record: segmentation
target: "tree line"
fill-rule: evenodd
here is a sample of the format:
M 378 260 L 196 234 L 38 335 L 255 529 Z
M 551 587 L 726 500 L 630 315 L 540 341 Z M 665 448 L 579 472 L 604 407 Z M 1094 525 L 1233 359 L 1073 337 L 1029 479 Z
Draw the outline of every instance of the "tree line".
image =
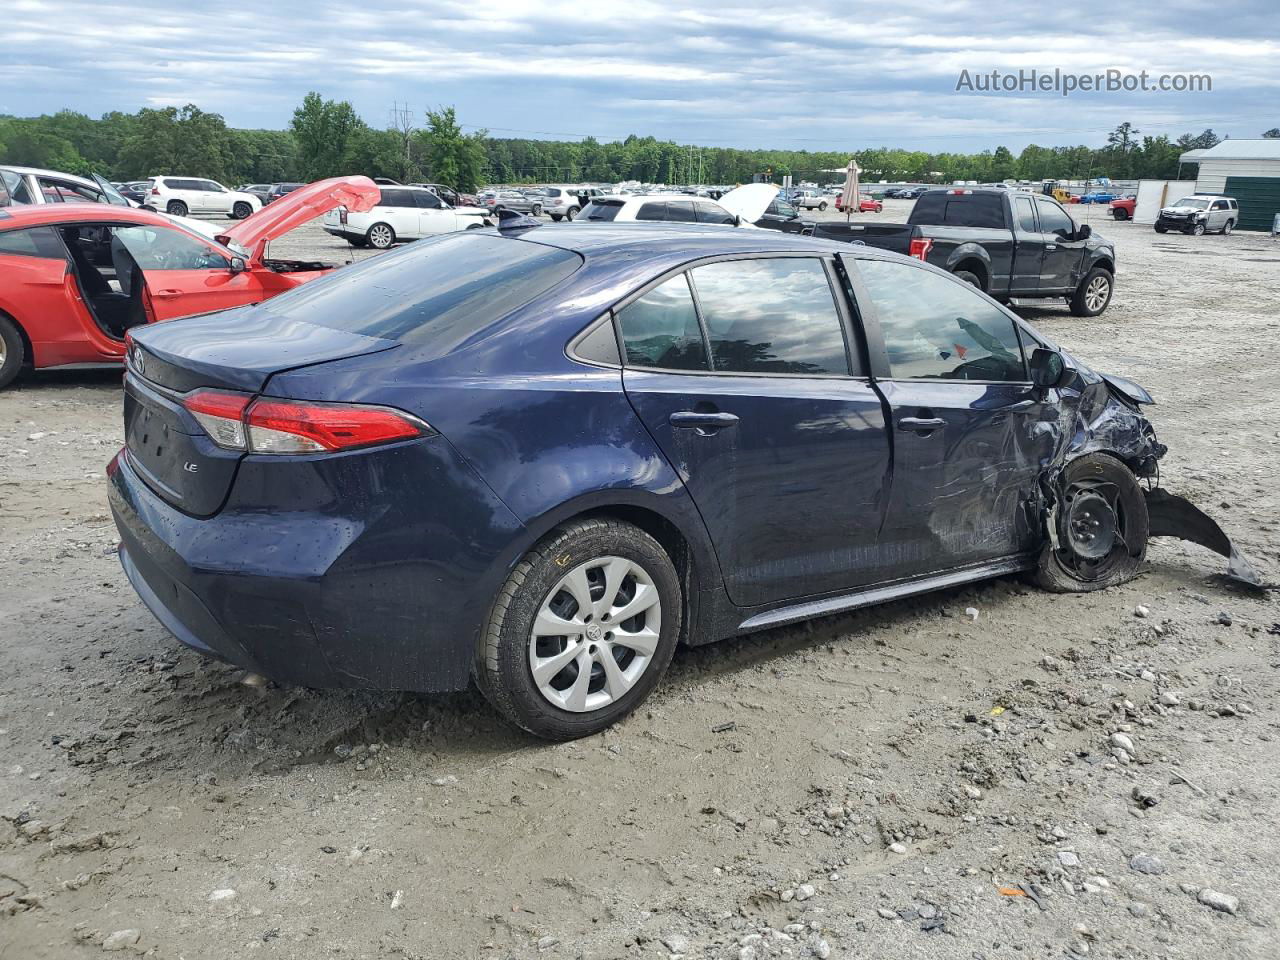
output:
M 284 130 L 229 128 L 222 117 L 192 105 L 106 114 L 96 119 L 71 110 L 27 118 L 0 115 L 0 162 L 86 174 L 93 171 L 118 182 L 166 173 L 211 178 L 228 184 L 311 180 L 350 173 L 443 183 L 468 192 L 486 183 L 558 182 L 743 183 L 757 175 L 834 183 L 850 158 L 847 152 L 699 147 L 634 135 L 614 142 L 494 138 L 484 130 L 465 132 L 452 107 L 425 110 L 420 127 L 409 110 L 397 110 L 387 129 L 369 126 L 347 101 L 328 100 L 309 92 Z M 1178 156 L 1187 149 L 1213 146 L 1221 140 L 1212 130 L 1177 137 L 1144 135 L 1130 123 L 1122 123 L 1098 146 L 1027 146 L 1017 155 L 1004 146 L 975 153 L 917 151 L 879 147 L 853 153 L 867 180 L 931 182 L 1109 178 L 1171 178 L 1177 174 Z M 1261 135 L 1280 138 L 1280 127 Z

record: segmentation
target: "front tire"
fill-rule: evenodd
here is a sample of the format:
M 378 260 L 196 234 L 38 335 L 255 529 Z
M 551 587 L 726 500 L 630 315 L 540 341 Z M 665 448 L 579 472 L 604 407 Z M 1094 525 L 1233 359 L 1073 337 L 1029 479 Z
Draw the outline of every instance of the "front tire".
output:
M 562 215 L 558 214 L 550 214 L 551 218 L 553 222 L 560 222 L 562 219 Z
M 395 243 L 395 232 L 389 224 L 379 222 L 371 225 L 366 234 L 366 240 L 369 246 L 381 250 L 387 249 Z
M 232 215 L 234 219 L 241 220 L 245 219 L 251 215 L 253 211 L 251 205 L 247 202 L 242 201 L 234 204 L 232 211 Z
M 1070 300 L 1070 308 L 1073 315 L 1087 317 L 1100 315 L 1108 306 L 1114 290 L 1114 280 L 1109 271 L 1102 267 L 1094 267 L 1082 280 Z
M 1202 236 L 1205 232 L 1205 225 L 1202 223 L 1197 223 L 1191 228 L 1190 233 L 1195 236 Z
M 166 205 L 166 212 L 172 216 L 184 217 L 188 215 L 188 207 L 183 201 L 173 200 Z
M 13 382 L 21 371 L 25 356 L 25 345 L 21 334 L 15 324 L 5 316 L 0 315 L 0 389 L 3 389 Z
M 1117 221 L 1124 221 L 1129 219 L 1129 215 L 1127 211 L 1122 208 L 1117 208 L 1113 210 L 1113 218 Z
M 1145 499 L 1135 476 L 1120 460 L 1108 454 L 1092 453 L 1078 458 L 1066 467 L 1061 478 L 1062 499 L 1057 508 L 1058 550 L 1049 541 L 1042 549 L 1034 575 L 1037 585 L 1052 592 L 1089 592 L 1120 584 L 1132 577 L 1144 559 L 1149 533 L 1149 521 Z
M 541 205 L 534 205 L 531 210 L 531 215 L 534 217 L 539 217 L 542 215 L 543 209 Z
M 1157 233 L 1163 234 L 1167 232 L 1167 228 L 1166 228 L 1157 224 L 1154 228 Z
M 579 212 L 579 207 L 573 206 L 568 209 L 565 215 L 566 220 L 572 222 L 576 217 Z
M 611 519 L 593 518 L 569 522 L 553 530 L 518 564 L 499 593 L 482 636 L 476 671 L 478 686 L 500 715 L 526 731 L 547 739 L 566 740 L 592 735 L 615 723 L 642 703 L 659 683 L 673 655 L 681 627 L 682 595 L 679 578 L 669 556 L 651 536 L 630 524 Z

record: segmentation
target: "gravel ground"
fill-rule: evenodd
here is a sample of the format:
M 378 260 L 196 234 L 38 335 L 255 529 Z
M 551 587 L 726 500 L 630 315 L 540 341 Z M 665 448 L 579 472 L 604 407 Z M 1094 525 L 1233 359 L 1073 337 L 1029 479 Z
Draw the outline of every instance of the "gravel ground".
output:
M 241 684 L 241 673 L 182 650 L 136 599 L 115 560 L 102 468 L 121 441 L 118 374 L 42 374 L 0 394 L 0 629 L 8 656 L 0 691 L 0 958 L 84 958 L 112 950 L 170 958 L 727 958 L 1273 958 L 1277 951 L 1279 627 L 1275 601 L 1238 591 L 1221 579 L 1222 559 L 1184 542 L 1156 542 L 1138 579 L 1098 595 L 1052 596 L 1009 579 L 679 653 L 664 685 L 640 712 L 603 735 L 563 746 L 536 742 L 500 724 L 475 694 L 436 698 L 357 695 Z M 1117 299 L 1102 318 L 1074 319 L 1058 304 L 1024 309 L 1040 327 L 1097 367 L 1137 379 L 1159 400 L 1151 415 L 1165 444 L 1164 483 L 1216 514 L 1269 581 L 1280 579 L 1276 410 L 1280 402 L 1280 246 L 1261 235 L 1166 237 L 1134 224 L 1097 224 L 1119 247 Z M 309 225 L 277 244 L 276 254 L 342 258 L 347 248 Z M 890 201 L 880 220 L 902 220 L 910 203 Z

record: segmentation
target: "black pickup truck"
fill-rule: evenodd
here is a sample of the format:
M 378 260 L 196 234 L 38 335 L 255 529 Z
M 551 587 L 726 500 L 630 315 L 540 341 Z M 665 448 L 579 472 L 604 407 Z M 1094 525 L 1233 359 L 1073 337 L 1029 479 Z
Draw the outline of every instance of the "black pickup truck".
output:
M 1095 316 L 1107 309 L 1114 286 L 1116 259 L 1112 243 L 1092 233 L 1090 225 L 1077 225 L 1061 205 L 1050 197 L 1003 189 L 949 188 L 926 191 L 918 198 L 906 224 L 812 222 L 814 236 L 878 247 L 913 256 L 949 271 L 1004 303 L 1011 299 L 1065 298 L 1076 316 Z

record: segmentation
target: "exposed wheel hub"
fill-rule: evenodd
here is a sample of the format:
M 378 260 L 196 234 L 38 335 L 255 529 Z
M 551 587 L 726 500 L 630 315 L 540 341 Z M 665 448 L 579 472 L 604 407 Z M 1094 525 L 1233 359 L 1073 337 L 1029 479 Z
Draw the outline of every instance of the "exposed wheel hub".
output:
M 1101 494 L 1085 493 L 1075 497 L 1071 503 L 1065 525 L 1067 536 L 1072 552 L 1082 558 L 1094 560 L 1107 556 L 1115 545 L 1117 529 L 1116 515 L 1110 503 Z

